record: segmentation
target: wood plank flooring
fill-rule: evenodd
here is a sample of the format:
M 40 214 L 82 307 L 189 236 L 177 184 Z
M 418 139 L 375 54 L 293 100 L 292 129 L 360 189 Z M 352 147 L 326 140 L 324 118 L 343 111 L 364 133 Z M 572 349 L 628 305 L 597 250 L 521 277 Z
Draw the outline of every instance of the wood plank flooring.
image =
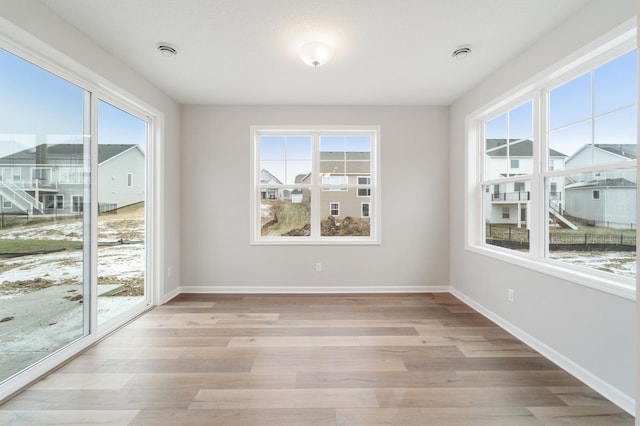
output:
M 440 425 L 633 425 L 634 418 L 449 294 L 359 295 L 183 295 L 147 313 L 0 407 L 0 424 L 21 425 L 48 424 L 197 425 L 323 425 Z

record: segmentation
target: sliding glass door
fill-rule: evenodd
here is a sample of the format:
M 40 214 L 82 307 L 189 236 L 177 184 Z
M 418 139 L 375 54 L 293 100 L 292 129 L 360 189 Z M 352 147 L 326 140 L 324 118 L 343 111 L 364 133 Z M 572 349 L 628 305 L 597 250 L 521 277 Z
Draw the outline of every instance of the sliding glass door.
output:
M 146 148 L 146 121 L 101 100 L 98 104 L 98 215 L 98 285 L 97 289 L 98 327 L 124 312 L 145 301 L 145 198 L 146 176 L 145 160 Z
M 86 312 L 88 308 L 88 217 L 83 205 L 89 192 L 89 175 L 85 169 L 90 157 L 89 122 L 90 96 L 85 90 L 7 52 L 0 49 L 0 382 L 89 333 Z
M 149 121 L 140 114 L 134 115 L 103 100 L 89 88 L 76 84 L 0 48 L 0 385 L 64 349 L 87 337 L 92 337 L 144 309 L 147 304 L 145 227 L 147 186 L 147 144 Z

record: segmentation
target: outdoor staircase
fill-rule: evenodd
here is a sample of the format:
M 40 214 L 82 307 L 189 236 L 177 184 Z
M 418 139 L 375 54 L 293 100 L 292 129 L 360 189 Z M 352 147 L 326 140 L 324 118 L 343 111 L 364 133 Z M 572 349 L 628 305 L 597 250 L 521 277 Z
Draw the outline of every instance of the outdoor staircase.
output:
M 43 203 L 34 198 L 16 184 L 10 180 L 0 180 L 0 195 L 2 195 L 3 199 L 10 201 L 16 207 L 24 211 L 30 215 L 36 214 L 40 214 L 44 211 L 44 207 Z
M 574 230 L 579 229 L 575 225 L 562 215 L 562 211 L 560 207 L 557 203 L 550 199 L 549 204 L 549 214 L 551 219 L 555 219 L 556 223 L 560 226 L 564 228 L 568 228 Z

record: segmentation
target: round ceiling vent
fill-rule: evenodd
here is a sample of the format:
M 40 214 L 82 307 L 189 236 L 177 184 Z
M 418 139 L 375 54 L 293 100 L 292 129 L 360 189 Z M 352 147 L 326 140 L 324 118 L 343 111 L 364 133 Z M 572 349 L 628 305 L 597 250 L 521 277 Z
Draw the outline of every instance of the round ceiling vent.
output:
M 471 49 L 468 47 L 460 47 L 452 52 L 451 56 L 454 58 L 459 59 L 465 58 L 471 54 Z
M 157 46 L 157 50 L 161 53 L 160 54 L 166 57 L 172 57 L 178 54 L 177 50 L 173 47 L 166 44 L 160 44 Z

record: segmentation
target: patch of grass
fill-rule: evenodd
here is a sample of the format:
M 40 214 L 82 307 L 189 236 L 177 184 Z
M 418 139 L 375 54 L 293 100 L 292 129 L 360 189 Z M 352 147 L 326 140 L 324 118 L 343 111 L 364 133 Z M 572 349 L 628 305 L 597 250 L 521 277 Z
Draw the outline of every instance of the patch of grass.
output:
M 12 239 L 0 239 L 0 254 L 28 252 L 42 250 L 54 250 L 61 249 L 70 250 L 82 245 L 82 241 L 45 240 L 34 240 Z
M 310 209 L 309 205 L 300 203 L 279 203 L 272 206 L 272 212 L 277 221 L 274 220 L 270 225 L 264 227 L 261 235 L 278 236 L 284 235 L 293 230 L 303 229 L 307 225 L 310 223 Z

